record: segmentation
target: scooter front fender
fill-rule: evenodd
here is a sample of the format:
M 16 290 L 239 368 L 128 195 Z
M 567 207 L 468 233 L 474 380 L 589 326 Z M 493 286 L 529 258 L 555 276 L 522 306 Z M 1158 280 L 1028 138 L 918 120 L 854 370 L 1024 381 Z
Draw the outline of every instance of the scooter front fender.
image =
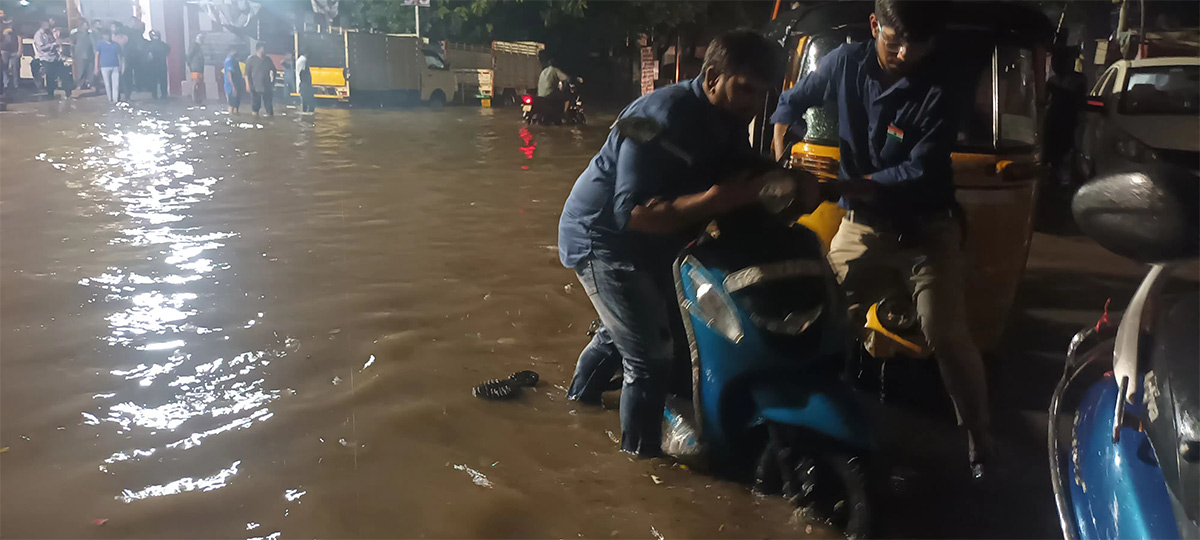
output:
M 805 428 L 844 444 L 849 448 L 862 451 L 869 449 L 871 440 L 865 415 L 849 388 L 836 380 L 823 379 L 821 387 L 799 381 L 770 381 L 757 384 L 750 390 L 759 414 L 754 423 L 768 421 Z

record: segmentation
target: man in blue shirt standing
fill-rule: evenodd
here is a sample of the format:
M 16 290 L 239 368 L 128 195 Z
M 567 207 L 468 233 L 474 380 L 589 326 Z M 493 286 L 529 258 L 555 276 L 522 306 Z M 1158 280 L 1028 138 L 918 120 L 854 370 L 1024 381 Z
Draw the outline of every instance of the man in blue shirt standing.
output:
M 560 262 L 574 270 L 603 322 L 579 359 L 567 398 L 596 404 L 618 370 L 624 368 L 621 400 L 622 450 L 645 458 L 661 455 L 661 424 L 666 392 L 665 381 L 674 354 L 668 313 L 677 309 L 670 266 L 675 256 L 715 216 L 757 202 L 762 181 L 747 181 L 716 184 L 752 155 L 746 130 L 774 77 L 778 47 L 752 31 L 735 31 L 718 36 L 708 47 L 700 77 L 647 94 L 629 105 L 620 116 L 650 118 L 663 128 L 657 141 L 639 144 L 613 130 L 599 153 L 577 180 L 564 207 L 559 226 Z
M 982 477 L 984 456 L 991 445 L 986 381 L 982 360 L 966 324 L 962 236 L 955 197 L 950 153 L 957 133 L 948 81 L 940 81 L 928 54 L 944 23 L 935 18 L 945 9 L 922 2 L 894 0 L 875 0 L 875 11 L 870 17 L 873 41 L 843 44 L 820 61 L 817 69 L 782 95 L 772 121 L 775 125 L 774 149 L 778 157 L 789 151 L 783 143 L 787 131 L 801 122 L 806 109 L 836 101 L 839 122 L 841 207 L 848 210 L 830 247 L 829 261 L 854 303 L 856 290 L 866 284 L 854 277 L 882 269 L 900 272 L 908 281 L 924 336 L 936 354 L 943 382 L 954 402 L 960 423 L 967 428 L 972 475 Z

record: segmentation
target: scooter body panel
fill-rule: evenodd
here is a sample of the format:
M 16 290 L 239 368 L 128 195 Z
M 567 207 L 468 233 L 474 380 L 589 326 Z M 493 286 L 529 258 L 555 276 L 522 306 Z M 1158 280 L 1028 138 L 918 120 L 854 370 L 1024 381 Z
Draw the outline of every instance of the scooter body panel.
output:
M 751 390 L 760 415 L 758 421 L 768 421 L 800 427 L 826 435 L 850 449 L 863 452 L 869 449 L 870 439 L 865 416 L 851 392 L 837 381 L 817 379 L 807 381 L 783 380 L 755 385 Z
M 1118 386 L 1109 374 L 1087 389 L 1077 412 L 1073 445 L 1067 470 L 1074 520 L 1081 539 L 1149 538 L 1162 539 L 1179 539 L 1180 535 L 1173 511 L 1172 501 L 1149 439 L 1144 432 L 1128 427 L 1121 427 L 1118 443 L 1112 441 Z M 1126 415 L 1131 418 L 1140 415 L 1140 394 L 1127 406 Z
M 856 449 L 868 447 L 867 423 L 849 386 L 839 378 L 842 356 L 846 354 L 847 325 L 842 321 L 840 304 L 826 298 L 826 310 L 808 330 L 784 337 L 770 335 L 754 320 L 751 310 L 728 293 L 725 284 L 730 273 L 741 269 L 706 266 L 686 254 L 679 262 L 677 279 L 693 357 L 695 403 L 703 437 L 713 462 L 721 462 L 735 454 L 746 433 L 766 420 L 801 427 Z M 719 291 L 733 314 L 741 331 L 732 339 L 708 321 L 698 306 L 697 292 L 702 286 Z M 818 273 L 796 279 L 809 279 L 811 287 L 823 290 L 831 284 L 831 276 Z

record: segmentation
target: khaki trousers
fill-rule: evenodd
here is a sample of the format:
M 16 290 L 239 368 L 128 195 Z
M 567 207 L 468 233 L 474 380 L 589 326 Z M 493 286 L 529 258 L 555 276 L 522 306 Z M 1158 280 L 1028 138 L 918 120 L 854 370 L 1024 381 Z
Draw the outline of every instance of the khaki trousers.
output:
M 872 284 L 895 282 L 878 278 L 881 273 L 890 273 L 892 281 L 897 274 L 907 283 L 926 340 L 934 353 L 945 386 L 954 403 L 960 424 L 969 429 L 988 430 L 989 424 L 987 386 L 982 358 L 969 332 L 964 295 L 964 254 L 961 246 L 962 232 L 958 220 L 948 217 L 924 223 L 916 235 L 876 230 L 869 226 L 844 219 L 831 244 L 828 260 L 852 303 L 877 300 L 884 291 L 868 291 Z

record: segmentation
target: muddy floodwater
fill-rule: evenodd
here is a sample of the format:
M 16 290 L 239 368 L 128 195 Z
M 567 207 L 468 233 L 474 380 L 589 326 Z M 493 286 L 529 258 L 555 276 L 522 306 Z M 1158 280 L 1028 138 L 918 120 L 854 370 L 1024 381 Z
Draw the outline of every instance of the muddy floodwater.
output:
M 557 215 L 574 179 L 601 144 L 610 118 L 597 118 L 589 128 L 524 128 L 515 112 L 468 108 L 398 111 L 323 109 L 308 119 L 286 114 L 263 122 L 177 103 L 111 110 L 99 99 L 26 104 L 0 116 L 0 311 L 0 507 L 0 531 L 6 537 L 88 538 L 675 537 L 782 537 L 806 535 L 782 500 L 757 498 L 746 488 L 659 461 L 634 461 L 616 451 L 616 412 L 579 408 L 562 394 L 594 313 L 572 273 L 558 265 L 556 246 Z M 526 368 L 540 372 L 542 384 L 515 402 L 485 402 L 470 395 L 474 384 Z

